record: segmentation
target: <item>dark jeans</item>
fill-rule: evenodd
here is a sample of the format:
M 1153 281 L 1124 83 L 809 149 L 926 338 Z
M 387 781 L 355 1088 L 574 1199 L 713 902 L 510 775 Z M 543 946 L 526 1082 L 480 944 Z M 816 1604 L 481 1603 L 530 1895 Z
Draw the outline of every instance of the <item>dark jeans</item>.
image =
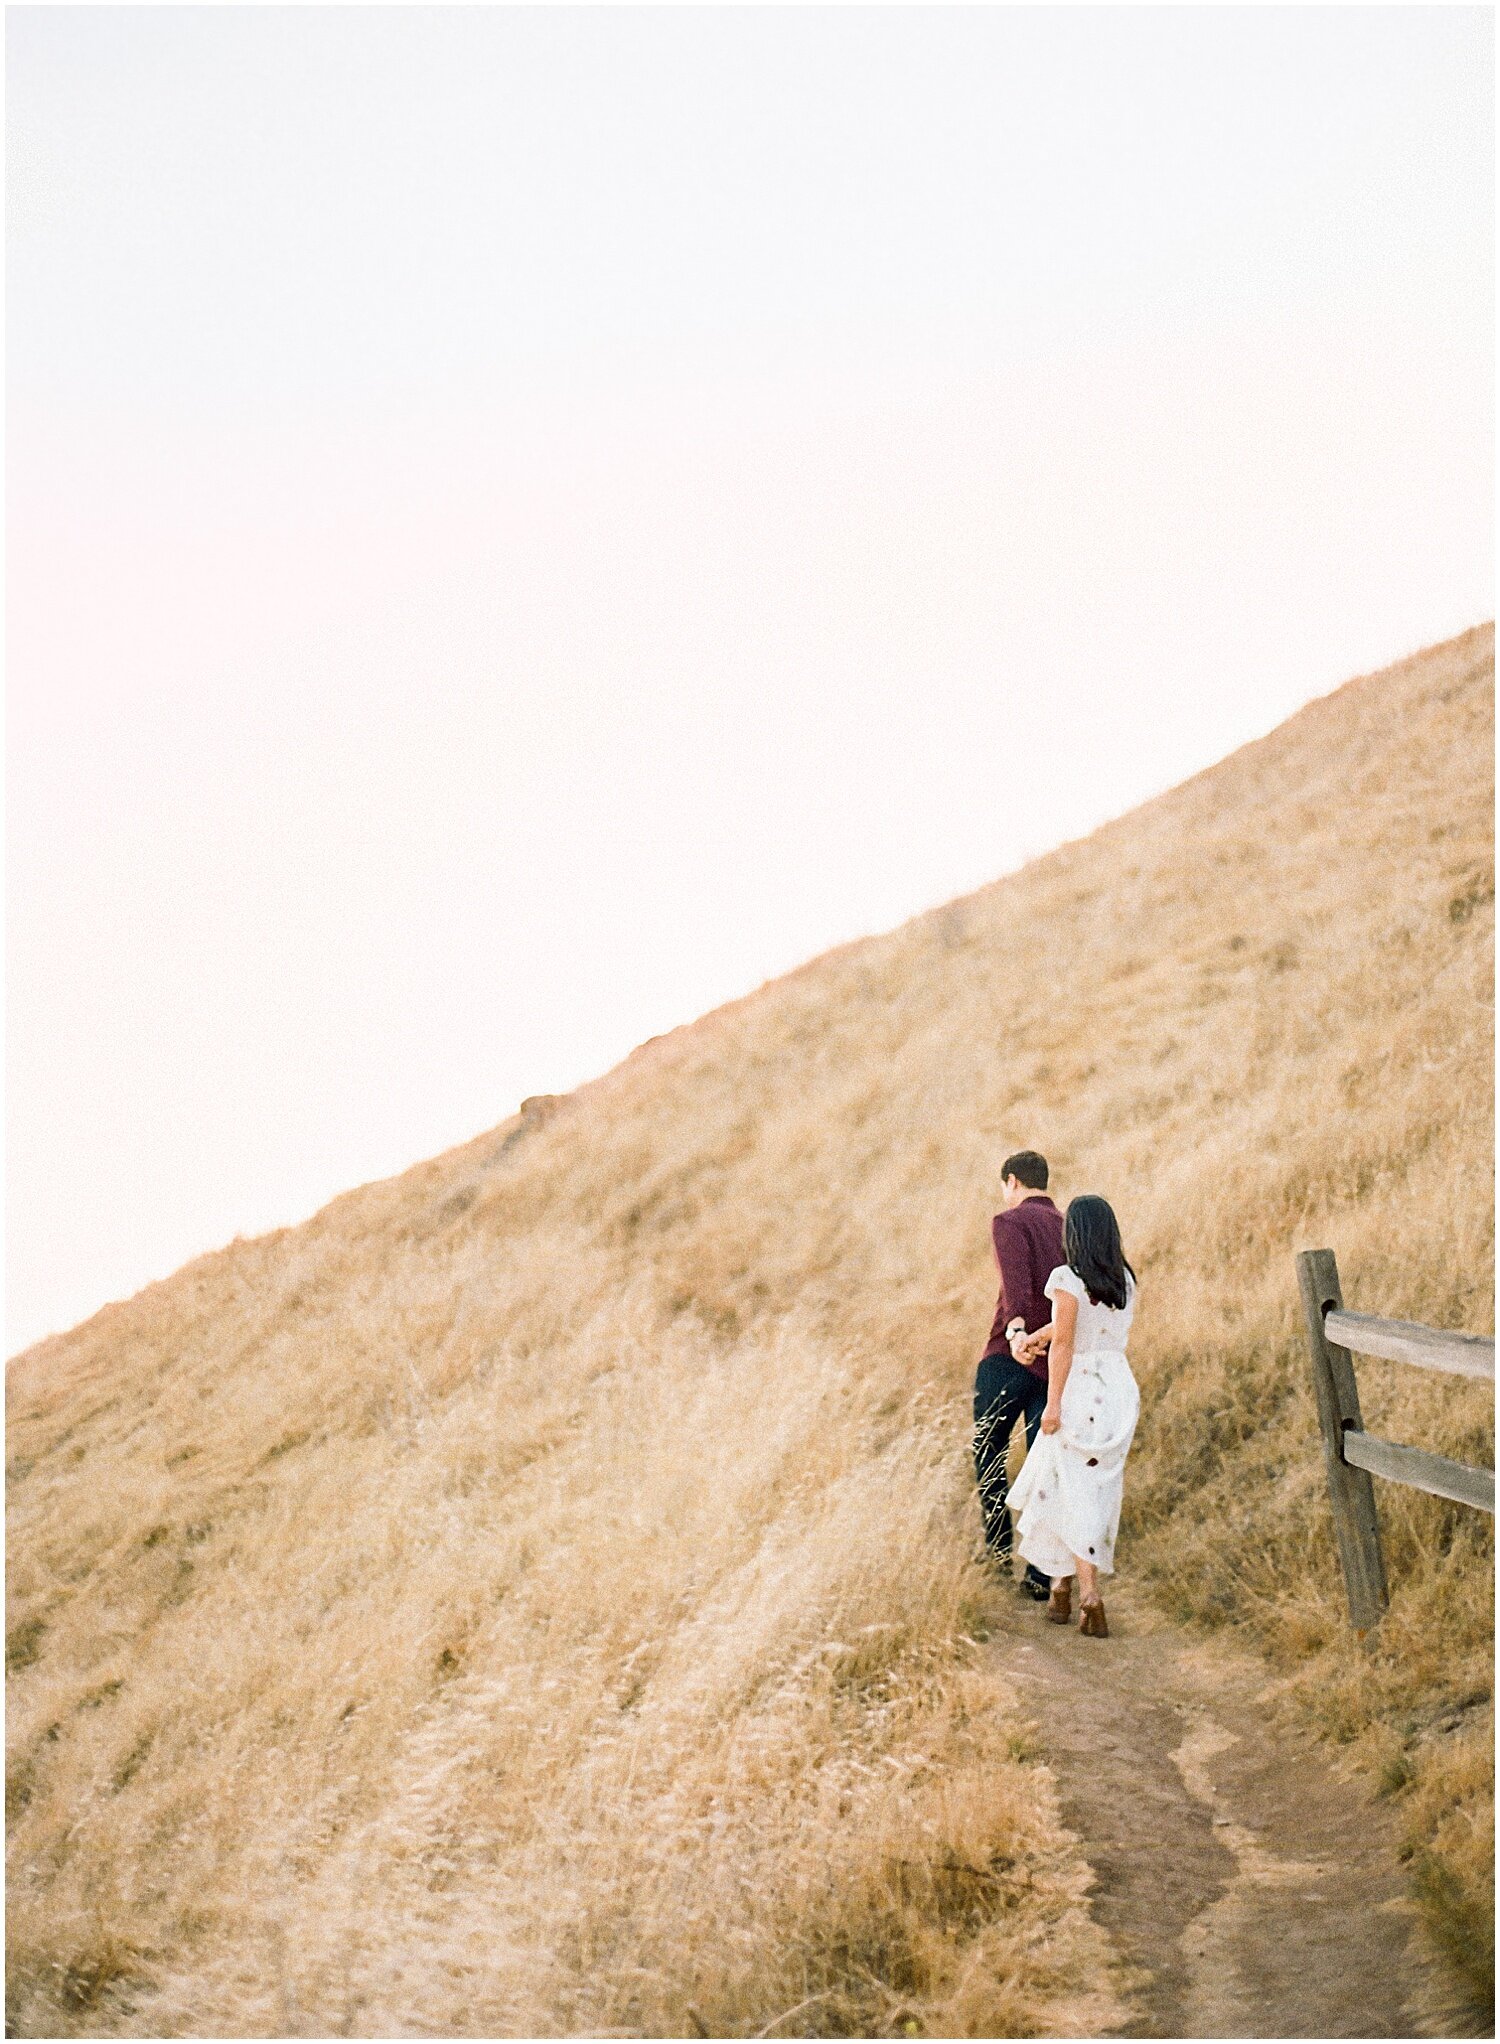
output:
M 987 1547 L 993 1560 L 1008 1570 L 1012 1549 L 1012 1527 L 1007 1505 L 1008 1482 L 1005 1457 L 1017 1419 L 1024 1419 L 1028 1449 L 1035 1441 L 1048 1394 L 1046 1381 L 1005 1355 L 992 1355 L 980 1363 L 976 1379 L 974 1402 L 975 1433 L 974 1458 Z M 1045 1587 L 1049 1580 L 1028 1564 L 1025 1575 L 1034 1585 Z

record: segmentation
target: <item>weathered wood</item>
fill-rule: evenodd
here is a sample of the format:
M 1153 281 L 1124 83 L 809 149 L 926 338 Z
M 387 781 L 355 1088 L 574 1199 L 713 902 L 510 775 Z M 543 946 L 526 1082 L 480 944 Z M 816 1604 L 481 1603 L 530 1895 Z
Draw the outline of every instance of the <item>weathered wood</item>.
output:
M 1373 1486 L 1368 1472 L 1346 1461 L 1344 1451 L 1345 1429 L 1363 1429 L 1353 1363 L 1349 1350 L 1328 1340 L 1324 1315 L 1343 1307 L 1336 1262 L 1330 1250 L 1301 1251 L 1297 1260 L 1336 1539 L 1344 1575 L 1352 1625 L 1361 1635 L 1377 1624 L 1388 1599 Z
M 1494 1514 L 1495 1506 L 1495 1472 L 1465 1465 L 1427 1451 L 1387 1441 L 1352 1427 L 1344 1432 L 1344 1458 L 1347 1463 L 1392 1481 Z
M 1495 1343 L 1493 1338 L 1439 1330 L 1419 1324 L 1334 1309 L 1325 1316 L 1325 1329 L 1328 1340 L 1360 1354 L 1412 1364 L 1430 1370 L 1493 1381 L 1495 1377 Z

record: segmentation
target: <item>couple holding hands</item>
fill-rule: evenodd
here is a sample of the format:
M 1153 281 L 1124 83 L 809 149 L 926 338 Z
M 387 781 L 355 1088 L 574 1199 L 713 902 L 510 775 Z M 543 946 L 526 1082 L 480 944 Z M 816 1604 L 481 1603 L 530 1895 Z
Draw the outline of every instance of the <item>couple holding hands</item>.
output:
M 1072 1582 L 1079 1584 L 1079 1631 L 1096 1639 L 1109 1636 L 1098 1578 L 1113 1571 L 1125 1463 L 1139 1412 L 1139 1392 L 1124 1351 L 1135 1305 L 1135 1275 L 1124 1258 L 1118 1223 L 1109 1202 L 1095 1195 L 1079 1195 L 1062 1214 L 1048 1195 L 1048 1163 L 1033 1150 L 1009 1156 L 1002 1168 L 1003 1207 L 991 1226 L 1001 1285 L 997 1312 L 975 1385 L 975 1463 L 989 1554 L 1008 1575 L 1013 1541 L 1012 1515 L 1025 1569 L 1022 1592 L 1048 1604 L 1048 1618 L 1063 1625 L 1072 1619 Z M 1007 1451 L 1017 1418 L 1025 1423 L 1028 1452 L 1022 1472 L 1007 1496 Z

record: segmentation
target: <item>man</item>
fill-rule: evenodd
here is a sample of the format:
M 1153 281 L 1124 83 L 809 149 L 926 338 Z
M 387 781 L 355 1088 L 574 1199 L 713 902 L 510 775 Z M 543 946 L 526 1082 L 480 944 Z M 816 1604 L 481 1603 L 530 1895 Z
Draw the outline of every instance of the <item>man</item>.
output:
M 975 1390 L 975 1463 L 988 1551 L 1002 1573 L 1009 1573 L 1013 1532 L 1007 1507 L 1006 1453 L 1017 1418 L 1024 1419 L 1028 1447 L 1034 1442 L 1047 1399 L 1047 1361 L 1045 1353 L 1025 1364 L 1019 1358 L 1026 1335 L 1046 1324 L 1052 1315 L 1043 1288 L 1052 1271 L 1065 1262 L 1063 1217 L 1047 1193 L 1049 1173 L 1046 1160 L 1033 1150 L 1009 1156 L 1002 1168 L 1002 1211 L 993 1218 L 992 1239 L 1002 1285 L 987 1348 L 978 1368 Z M 1044 1602 L 1050 1593 L 1049 1580 L 1029 1565 L 1020 1586 L 1022 1593 Z

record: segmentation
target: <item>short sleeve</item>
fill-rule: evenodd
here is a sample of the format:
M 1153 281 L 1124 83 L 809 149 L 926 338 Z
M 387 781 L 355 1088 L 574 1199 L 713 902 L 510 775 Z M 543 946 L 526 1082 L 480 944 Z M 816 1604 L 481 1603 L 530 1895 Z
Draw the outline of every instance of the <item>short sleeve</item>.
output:
M 1044 1290 L 1045 1296 L 1055 1301 L 1060 1293 L 1067 1292 L 1082 1304 L 1087 1296 L 1083 1282 L 1069 1266 L 1065 1264 L 1054 1269 L 1048 1278 Z

